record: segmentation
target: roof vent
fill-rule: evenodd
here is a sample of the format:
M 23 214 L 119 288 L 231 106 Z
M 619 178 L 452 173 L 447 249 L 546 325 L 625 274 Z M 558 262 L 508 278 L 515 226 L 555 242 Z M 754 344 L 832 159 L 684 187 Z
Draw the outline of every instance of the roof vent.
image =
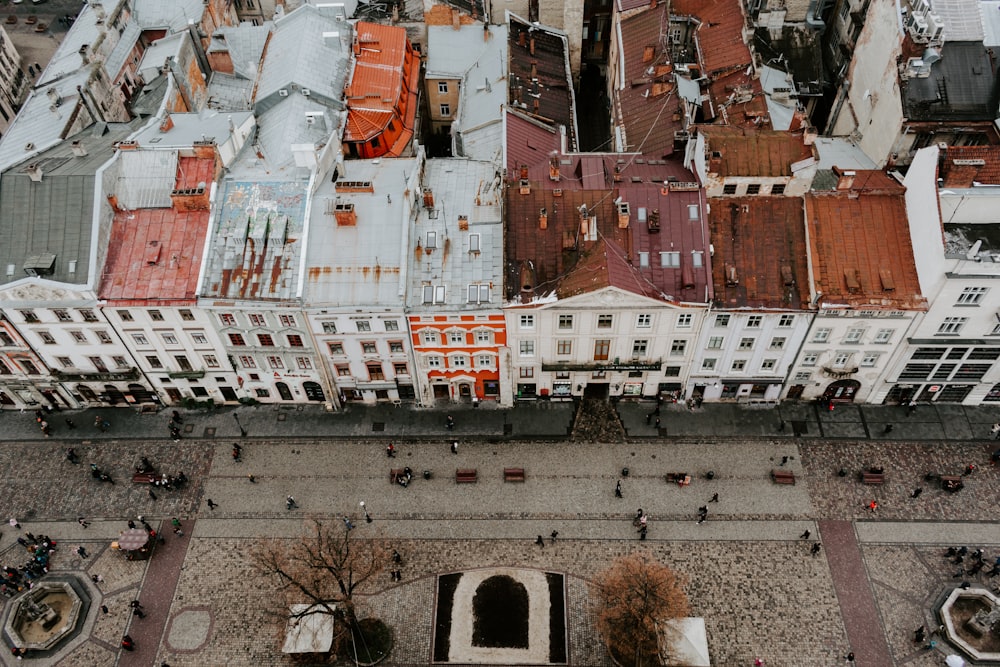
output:
M 72 142 L 71 146 L 73 154 L 78 157 L 83 157 L 88 154 L 86 149 L 81 140 L 76 140 Z
M 739 280 L 736 266 L 732 264 L 726 263 L 725 266 L 725 280 L 727 286 L 732 287 L 739 285 Z
M 34 277 L 44 276 L 53 274 L 56 258 L 54 254 L 48 253 L 26 257 L 24 264 L 24 270 L 27 275 Z
M 848 291 L 852 293 L 860 292 L 861 286 L 859 273 L 857 269 L 845 269 L 844 271 L 845 279 Z
M 43 171 L 41 167 L 37 162 L 28 166 L 25 170 L 31 181 L 36 182 L 41 182 L 43 177 Z
M 35 149 L 35 145 L 33 143 L 29 142 L 27 144 L 26 142 L 24 149 L 29 152 L 34 150 Z
M 883 268 L 879 270 L 880 281 L 884 291 L 894 291 L 895 287 L 894 280 L 890 269 Z
M 630 208 L 628 202 L 619 202 L 617 207 L 618 211 L 618 226 L 620 229 L 624 229 L 628 228 L 630 219 Z
M 523 195 L 527 195 L 531 193 L 530 182 L 526 179 L 519 179 L 519 194 Z
M 280 97 L 287 97 L 288 95 L 288 90 L 283 88 L 278 90 L 278 93 Z
M 539 212 L 539 228 L 543 230 L 547 229 L 547 219 L 548 221 L 547 209 L 543 207 Z

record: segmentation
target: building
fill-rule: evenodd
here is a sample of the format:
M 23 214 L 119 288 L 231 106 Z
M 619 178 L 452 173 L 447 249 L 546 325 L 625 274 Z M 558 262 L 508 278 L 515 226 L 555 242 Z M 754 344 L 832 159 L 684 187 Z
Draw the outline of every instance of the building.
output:
M 44 403 L 54 407 L 67 405 L 66 398 L 51 385 L 41 390 L 36 384 L 44 384 L 50 381 L 50 373 L 41 357 L 37 355 L 15 326 L 7 318 L 5 314 L 0 313 L 0 407 L 21 409 L 37 406 Z
M 702 125 L 697 127 L 695 145 L 690 165 L 705 185 L 707 196 L 711 198 L 724 197 L 783 196 L 800 198 L 809 190 L 816 172 L 816 157 L 812 146 L 816 137 L 811 133 L 804 131 L 791 132 L 716 125 Z
M 0 25 L 0 137 L 4 134 L 20 107 L 28 82 L 22 67 L 21 57 L 6 31 Z
M 476 402 L 482 400 L 507 401 L 511 394 L 503 300 L 503 258 L 502 177 L 494 163 L 453 158 L 427 161 L 420 210 L 410 237 L 407 306 L 410 335 L 415 357 L 419 401 L 426 406 L 440 400 Z

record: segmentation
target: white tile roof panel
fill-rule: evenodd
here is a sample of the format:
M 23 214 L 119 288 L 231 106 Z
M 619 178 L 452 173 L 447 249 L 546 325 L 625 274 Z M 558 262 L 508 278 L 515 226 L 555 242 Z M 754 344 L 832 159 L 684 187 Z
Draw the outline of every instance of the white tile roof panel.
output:
M 172 204 L 170 196 L 175 184 L 177 172 L 177 153 L 173 151 L 122 151 L 116 166 L 118 174 L 112 194 L 117 196 L 119 205 L 127 209 L 152 208 L 169 208 Z

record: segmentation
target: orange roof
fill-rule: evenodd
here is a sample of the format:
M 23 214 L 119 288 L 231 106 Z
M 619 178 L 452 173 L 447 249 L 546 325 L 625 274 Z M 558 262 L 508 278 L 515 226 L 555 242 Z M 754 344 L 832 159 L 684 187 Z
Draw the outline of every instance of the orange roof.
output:
M 887 190 L 879 179 L 860 178 L 862 182 L 879 181 L 878 190 L 852 188 L 830 192 L 811 192 L 806 197 L 806 216 L 809 233 L 809 250 L 814 273 L 815 291 L 823 293 L 819 305 L 845 305 L 860 309 L 925 310 L 928 303 L 921 293 L 907 219 L 903 187 L 898 185 L 894 192 Z M 857 172 L 862 178 L 866 172 Z
M 424 11 L 423 18 L 425 25 L 429 26 L 434 25 L 439 26 L 454 25 L 455 15 L 458 14 L 460 25 L 470 25 L 478 22 L 473 17 L 463 13 L 458 9 L 442 4 L 435 4 L 429 9 Z
M 194 303 L 200 267 L 210 216 L 206 196 L 204 210 L 179 210 L 175 208 L 152 208 L 117 212 L 113 224 L 104 274 L 99 291 L 100 298 L 121 305 L 146 305 L 176 301 Z M 216 161 L 212 158 L 192 158 L 179 158 L 175 189 L 195 188 L 200 183 L 212 183 Z
M 805 145 L 801 131 L 796 133 L 763 129 L 711 125 L 698 127 L 698 131 L 707 138 L 706 151 L 708 158 L 708 171 L 721 177 L 740 176 L 778 177 L 792 175 L 791 164 L 813 156 L 812 149 Z
M 352 78 L 345 90 L 349 112 L 343 140 L 347 142 L 364 142 L 384 131 L 404 91 L 404 66 L 407 55 L 407 39 L 405 29 L 397 27 L 359 21 L 356 27 L 354 50 L 356 61 Z
M 941 155 L 939 162 L 939 174 L 942 181 L 942 187 L 967 188 L 972 187 L 974 183 L 993 185 L 1000 185 L 1000 146 L 949 146 Z

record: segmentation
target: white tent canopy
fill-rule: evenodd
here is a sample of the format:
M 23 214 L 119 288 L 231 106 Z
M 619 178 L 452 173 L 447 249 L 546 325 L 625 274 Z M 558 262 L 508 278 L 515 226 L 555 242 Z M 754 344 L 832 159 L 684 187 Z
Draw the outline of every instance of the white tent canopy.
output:
M 332 645 L 334 632 L 334 618 L 326 612 L 321 612 L 300 616 L 317 606 L 304 604 L 290 605 L 290 617 L 287 622 L 285 640 L 282 651 L 287 654 L 314 653 L 328 653 Z
M 704 619 L 700 617 L 685 617 L 664 622 L 660 629 L 660 642 L 663 664 L 670 667 L 711 667 Z M 671 646 L 667 641 L 673 641 Z

